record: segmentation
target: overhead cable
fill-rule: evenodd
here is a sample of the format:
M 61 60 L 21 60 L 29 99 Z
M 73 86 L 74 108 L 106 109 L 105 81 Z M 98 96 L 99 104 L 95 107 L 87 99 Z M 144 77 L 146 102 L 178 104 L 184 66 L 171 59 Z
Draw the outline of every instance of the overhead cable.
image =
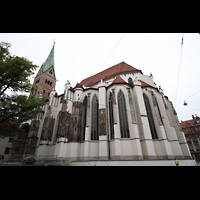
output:
M 181 64 L 182 52 L 183 46 L 184 32 L 182 35 L 181 48 L 180 58 L 179 65 L 178 77 L 177 82 L 176 94 L 175 101 L 175 105 L 176 107 L 176 103 L 178 90 L 179 79 L 180 73 Z

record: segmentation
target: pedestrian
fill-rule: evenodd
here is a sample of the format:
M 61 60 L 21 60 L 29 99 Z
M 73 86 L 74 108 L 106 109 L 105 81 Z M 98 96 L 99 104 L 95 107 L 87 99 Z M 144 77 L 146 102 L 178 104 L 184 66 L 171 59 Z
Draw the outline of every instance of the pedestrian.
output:
M 179 162 L 175 157 L 175 162 L 176 166 L 179 166 Z

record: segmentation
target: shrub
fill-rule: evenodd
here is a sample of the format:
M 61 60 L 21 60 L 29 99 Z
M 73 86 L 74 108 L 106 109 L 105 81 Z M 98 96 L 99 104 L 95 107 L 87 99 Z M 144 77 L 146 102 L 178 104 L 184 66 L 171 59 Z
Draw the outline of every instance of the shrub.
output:
M 21 165 L 32 165 L 36 164 L 36 159 L 35 158 L 31 156 L 32 157 L 26 157 L 21 163 Z

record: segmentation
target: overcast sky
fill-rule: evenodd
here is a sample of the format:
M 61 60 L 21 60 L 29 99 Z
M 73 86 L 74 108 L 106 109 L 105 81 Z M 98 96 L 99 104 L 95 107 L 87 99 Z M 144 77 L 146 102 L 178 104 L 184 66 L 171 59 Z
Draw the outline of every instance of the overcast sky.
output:
M 200 116 L 200 92 L 192 97 L 188 98 L 200 90 L 199 78 L 200 74 L 200 33 L 184 33 L 184 38 L 180 74 L 177 97 L 176 103 L 175 103 L 181 48 L 182 33 L 173 33 L 161 34 L 155 33 L 151 34 L 145 33 L 126 33 L 117 47 L 100 70 L 101 71 L 119 63 L 123 61 L 136 68 L 142 70 L 143 74 L 148 75 L 153 74 L 157 86 L 161 85 L 164 93 L 174 105 L 178 114 L 179 120 L 186 120 L 191 119 L 191 115 L 196 114 Z M 99 72 L 99 69 L 118 42 L 124 33 L 63 33 L 22 33 L 0 33 L 0 41 L 10 42 L 12 45 L 10 50 L 12 54 L 22 57 L 25 57 L 40 67 L 47 57 L 53 45 L 54 39 L 56 40 L 55 49 L 55 70 L 57 81 L 56 86 L 56 90 L 59 95 L 63 93 L 64 85 L 68 79 L 73 87 L 84 79 Z M 183 101 L 187 99 L 188 106 L 183 106 Z M 31 83 L 35 80 L 31 76 Z M 38 73 L 39 67 L 34 74 Z

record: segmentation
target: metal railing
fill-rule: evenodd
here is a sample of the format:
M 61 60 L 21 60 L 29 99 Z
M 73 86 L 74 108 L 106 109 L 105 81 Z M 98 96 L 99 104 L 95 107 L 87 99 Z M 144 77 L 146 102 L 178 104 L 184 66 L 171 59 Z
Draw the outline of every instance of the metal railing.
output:
M 0 166 L 9 165 L 19 166 L 21 163 L 22 159 L 22 155 L 9 155 L 7 156 L 3 159 L 0 160 Z
M 21 164 L 22 160 L 26 157 L 32 156 L 36 158 L 36 166 L 37 164 L 37 163 L 41 163 L 45 162 L 46 163 L 54 161 L 58 161 L 58 159 L 57 155 L 36 155 L 38 156 L 28 155 L 25 156 L 21 155 L 9 155 L 9 156 L 1 160 L 0 161 L 0 166 L 21 166 Z

